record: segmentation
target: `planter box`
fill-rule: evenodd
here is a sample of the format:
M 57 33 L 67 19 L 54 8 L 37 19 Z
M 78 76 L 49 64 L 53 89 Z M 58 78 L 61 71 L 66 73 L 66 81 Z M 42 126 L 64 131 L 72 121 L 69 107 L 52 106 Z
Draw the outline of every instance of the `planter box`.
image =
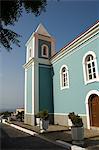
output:
M 40 130 L 42 130 L 43 131 L 48 129 L 49 124 L 49 120 L 46 120 L 40 119 Z
M 84 128 L 82 127 L 73 127 L 71 128 L 72 136 L 72 140 L 83 140 L 84 138 Z
M 39 126 L 40 126 L 40 118 L 36 118 L 36 125 Z
M 82 145 L 84 144 L 84 128 L 82 127 L 72 127 L 71 130 L 72 137 L 73 143 L 72 141 L 73 144 Z
M 68 118 L 68 125 L 70 130 L 73 125 L 70 118 L 69 120 Z

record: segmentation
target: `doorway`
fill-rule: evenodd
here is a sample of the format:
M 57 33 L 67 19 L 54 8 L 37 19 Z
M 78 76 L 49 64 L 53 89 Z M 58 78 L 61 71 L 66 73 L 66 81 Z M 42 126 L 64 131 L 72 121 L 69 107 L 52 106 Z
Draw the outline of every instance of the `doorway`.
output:
M 88 100 L 89 112 L 90 123 L 90 126 L 99 127 L 99 96 L 95 94 L 94 94 L 90 95 L 90 96 Z

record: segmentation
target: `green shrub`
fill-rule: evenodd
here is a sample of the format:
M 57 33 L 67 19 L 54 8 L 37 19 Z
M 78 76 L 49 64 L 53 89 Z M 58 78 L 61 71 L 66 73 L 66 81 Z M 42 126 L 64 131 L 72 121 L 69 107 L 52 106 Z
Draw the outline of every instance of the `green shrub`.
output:
M 82 119 L 79 115 L 78 117 L 78 113 L 77 115 L 73 112 L 72 112 L 68 114 L 68 116 L 71 121 L 73 125 L 73 126 L 78 127 L 82 127 L 83 125 Z
M 39 112 L 35 115 L 37 117 L 35 118 L 40 118 L 40 112 Z
M 39 112 L 36 114 L 36 117 L 41 119 L 46 120 L 49 118 L 49 114 L 47 110 L 43 110 Z

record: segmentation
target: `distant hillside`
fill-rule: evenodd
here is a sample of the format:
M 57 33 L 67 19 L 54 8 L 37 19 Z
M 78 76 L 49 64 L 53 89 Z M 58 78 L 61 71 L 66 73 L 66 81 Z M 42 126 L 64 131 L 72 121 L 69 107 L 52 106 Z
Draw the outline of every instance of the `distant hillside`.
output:
M 15 112 L 16 109 L 0 109 L 0 113 L 3 112 L 7 111 L 10 112 Z

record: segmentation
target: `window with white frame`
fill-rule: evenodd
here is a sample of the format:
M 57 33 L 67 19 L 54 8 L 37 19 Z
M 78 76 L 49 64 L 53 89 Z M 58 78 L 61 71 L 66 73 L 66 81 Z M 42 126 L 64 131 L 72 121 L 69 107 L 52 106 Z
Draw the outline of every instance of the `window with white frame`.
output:
M 84 76 L 85 84 L 96 81 L 98 81 L 98 70 L 97 65 L 96 54 L 92 51 L 88 51 L 90 52 L 86 53 L 83 59 L 83 66 Z
M 44 44 L 43 44 L 41 48 L 42 54 L 42 56 L 48 58 L 48 46 Z
M 68 69 L 66 65 L 63 65 L 60 70 L 60 83 L 61 89 L 69 88 L 69 82 Z

